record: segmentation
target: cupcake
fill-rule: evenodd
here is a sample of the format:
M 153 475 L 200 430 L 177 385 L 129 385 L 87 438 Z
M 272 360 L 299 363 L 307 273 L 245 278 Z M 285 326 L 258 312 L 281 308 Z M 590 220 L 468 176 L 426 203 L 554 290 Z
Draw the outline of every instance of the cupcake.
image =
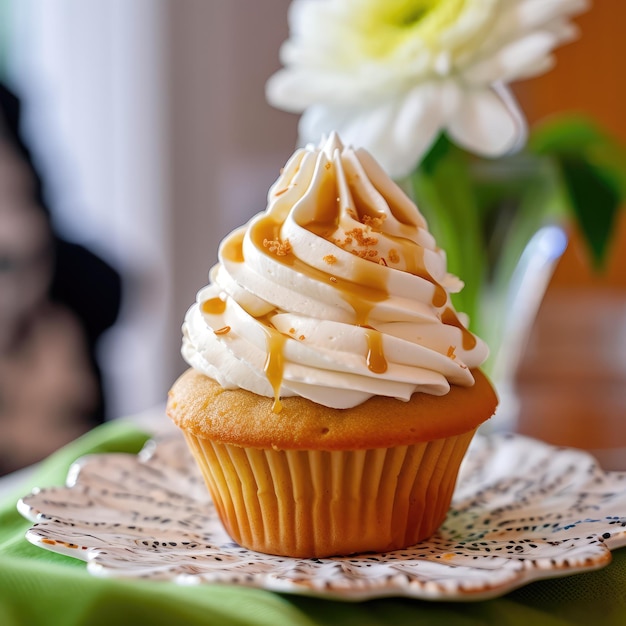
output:
M 297 557 L 319 557 L 367 552 L 385 552 L 413 545 L 434 533 L 448 512 L 461 461 L 478 426 L 494 414 L 497 401 L 491 384 L 478 368 L 489 354 L 484 342 L 467 330 L 467 320 L 451 305 L 450 294 L 463 288 L 461 281 L 447 272 L 445 253 L 437 247 L 419 210 L 366 151 L 344 146 L 335 133 L 318 146 L 296 150 L 269 191 L 267 209 L 224 239 L 208 285 L 200 290 L 184 321 L 182 354 L 190 367 L 172 386 L 166 412 L 181 429 L 200 468 L 225 529 L 241 546 L 266 553 Z

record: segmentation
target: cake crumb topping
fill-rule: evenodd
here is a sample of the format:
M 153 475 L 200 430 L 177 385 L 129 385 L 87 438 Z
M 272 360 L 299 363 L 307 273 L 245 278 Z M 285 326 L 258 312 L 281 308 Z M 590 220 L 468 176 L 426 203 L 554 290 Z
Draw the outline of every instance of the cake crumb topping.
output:
M 370 229 L 368 225 L 364 228 L 356 227 L 345 232 L 345 236 L 343 240 L 333 238 L 333 242 L 339 247 L 350 252 L 355 255 L 368 260 L 377 260 L 379 252 L 375 247 L 378 243 L 378 238 L 369 234 Z
M 364 215 L 361 221 L 365 226 L 369 227 L 374 230 L 378 230 L 382 228 L 382 225 L 387 216 L 383 214 L 383 215 L 372 217 L 368 215 Z
M 378 238 L 373 236 L 367 235 L 365 229 L 361 228 L 355 228 L 349 231 L 345 231 L 347 236 L 353 236 L 359 246 L 366 247 L 376 245 L 378 242 Z
M 350 251 L 355 255 L 363 259 L 375 260 L 379 252 L 375 249 L 371 249 L 359 250 L 355 249 Z
M 327 264 L 332 265 L 336 263 L 337 262 L 337 258 L 333 255 L 332 254 L 328 254 L 323 257 L 323 259 Z
M 288 239 L 281 241 L 277 239 L 273 240 L 265 239 L 263 241 L 263 246 L 269 250 L 269 251 L 277 256 L 286 256 L 292 252 L 292 247 Z

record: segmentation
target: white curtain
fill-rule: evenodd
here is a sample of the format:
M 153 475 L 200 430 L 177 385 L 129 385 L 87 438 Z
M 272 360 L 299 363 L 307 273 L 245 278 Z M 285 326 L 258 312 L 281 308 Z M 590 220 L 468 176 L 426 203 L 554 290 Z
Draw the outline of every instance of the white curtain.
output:
M 137 410 L 162 398 L 166 372 L 158 366 L 167 316 L 167 297 L 169 281 L 166 234 L 168 191 L 166 135 L 165 79 L 163 71 L 164 37 L 163 4 L 149 0 L 21 0 L 12 2 L 13 24 L 9 67 L 14 86 L 25 100 L 25 127 L 48 185 L 55 226 L 63 236 L 85 245 L 116 267 L 125 278 L 124 304 L 119 323 L 104 339 L 101 347 L 110 416 Z
M 56 227 L 63 235 L 87 246 L 118 268 L 125 278 L 124 305 L 120 322 L 105 338 L 102 347 L 103 367 L 108 389 L 109 418 L 134 413 L 164 401 L 173 378 L 185 367 L 179 355 L 180 327 L 185 312 L 217 258 L 217 244 L 224 234 L 264 208 L 267 189 L 295 145 L 296 118 L 269 108 L 264 99 L 263 83 L 278 66 L 278 49 L 287 34 L 287 0 L 266 0 L 260 3 L 243 0 L 11 0 L 10 5 L 12 39 L 10 68 L 14 83 L 29 104 L 26 114 L 27 129 L 50 187 Z

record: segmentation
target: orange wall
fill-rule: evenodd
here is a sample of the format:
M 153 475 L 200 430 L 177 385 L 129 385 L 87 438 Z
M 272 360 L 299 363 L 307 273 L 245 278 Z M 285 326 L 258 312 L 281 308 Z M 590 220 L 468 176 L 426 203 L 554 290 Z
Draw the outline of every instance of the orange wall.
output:
M 546 75 L 517 84 L 516 90 L 530 124 L 560 111 L 579 112 L 588 114 L 626 143 L 626 37 L 623 32 L 626 21 L 626 3 L 622 0 L 595 0 L 590 10 L 576 19 L 581 31 L 579 39 L 557 50 L 557 63 L 555 68 Z M 616 236 L 612 243 L 607 267 L 603 275 L 594 275 L 589 268 L 584 247 L 574 231 L 568 250 L 558 268 L 554 278 L 554 284 L 570 286 L 595 284 L 626 287 L 626 210 L 620 214 L 616 227 Z

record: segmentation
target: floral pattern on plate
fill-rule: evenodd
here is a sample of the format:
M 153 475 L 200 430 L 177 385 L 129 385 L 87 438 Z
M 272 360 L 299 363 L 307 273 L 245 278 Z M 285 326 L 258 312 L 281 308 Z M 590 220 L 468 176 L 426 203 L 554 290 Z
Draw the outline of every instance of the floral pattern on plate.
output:
M 577 450 L 554 447 L 525 437 L 499 434 L 475 437 L 462 465 L 452 506 L 446 521 L 433 537 L 410 548 L 389 553 L 318 559 L 297 559 L 263 554 L 244 549 L 232 541 L 224 531 L 200 475 L 179 434 L 148 443 L 138 455 L 115 453 L 85 456 L 70 468 L 66 487 L 39 489 L 19 500 L 18 510 L 34 524 L 25 537 L 37 546 L 87 561 L 87 570 L 95 576 L 168 580 L 181 584 L 226 583 L 354 601 L 386 596 L 405 596 L 431 600 L 482 599 L 500 595 L 531 581 L 600 568 L 611 561 L 610 550 L 626 544 L 626 473 L 604 472 L 590 455 Z

